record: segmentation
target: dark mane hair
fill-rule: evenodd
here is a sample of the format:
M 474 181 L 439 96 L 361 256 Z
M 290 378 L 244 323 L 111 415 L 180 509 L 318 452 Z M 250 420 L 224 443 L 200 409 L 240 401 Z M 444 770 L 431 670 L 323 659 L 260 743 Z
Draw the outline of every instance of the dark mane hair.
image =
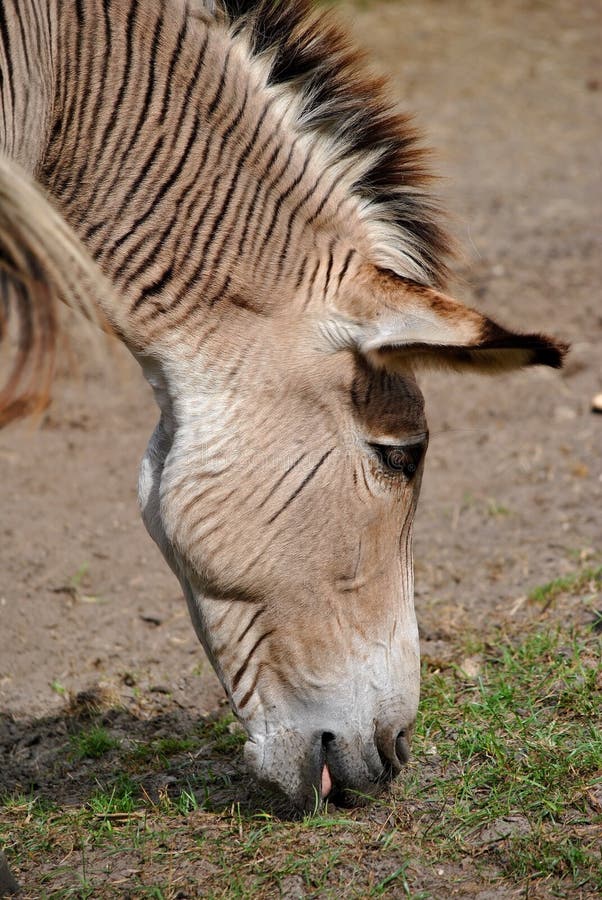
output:
M 300 96 L 302 105 L 301 128 L 329 134 L 340 149 L 340 158 L 349 158 L 362 154 L 371 160 L 354 186 L 353 192 L 370 203 L 373 218 L 392 226 L 405 255 L 411 258 L 427 283 L 442 286 L 448 274 L 446 261 L 452 252 L 450 239 L 438 222 L 442 215 L 434 198 L 424 190 L 433 177 L 426 164 L 427 151 L 420 143 L 420 136 L 408 116 L 396 112 L 387 88 L 387 80 L 373 75 L 365 65 L 365 54 L 353 46 L 348 36 L 327 11 L 316 12 L 310 0 L 221 0 L 219 10 L 235 33 L 246 32 L 253 53 L 270 59 L 270 83 L 291 86 Z

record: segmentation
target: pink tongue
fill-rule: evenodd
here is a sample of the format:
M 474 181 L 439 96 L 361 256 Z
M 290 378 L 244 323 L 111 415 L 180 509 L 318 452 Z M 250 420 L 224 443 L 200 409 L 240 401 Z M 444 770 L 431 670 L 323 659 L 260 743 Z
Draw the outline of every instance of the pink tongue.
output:
M 321 782 L 321 790 L 322 798 L 326 798 L 329 794 L 332 788 L 332 782 L 329 770 L 327 765 L 325 763 L 322 771 Z

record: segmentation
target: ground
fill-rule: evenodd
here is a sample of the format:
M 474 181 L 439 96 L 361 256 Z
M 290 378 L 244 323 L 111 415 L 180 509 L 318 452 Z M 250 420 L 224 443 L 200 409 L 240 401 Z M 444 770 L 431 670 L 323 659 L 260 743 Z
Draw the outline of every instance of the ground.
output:
M 497 379 L 435 374 L 423 378 L 431 436 L 415 538 L 416 598 L 425 665 L 425 711 L 418 751 L 422 774 L 411 768 L 392 808 L 383 803 L 357 814 L 330 812 L 324 873 L 338 866 L 336 878 L 317 878 L 326 832 L 285 822 L 243 775 L 234 728 L 214 721 L 223 695 L 193 633 L 177 584 L 141 524 L 136 505 L 137 466 L 157 416 L 151 394 L 133 362 L 114 349 L 109 366 L 76 349 L 65 350 L 52 406 L 39 424 L 14 426 L 0 436 L 0 795 L 11 799 L 0 822 L 0 833 L 28 896 L 332 896 L 353 877 L 359 896 L 592 896 L 602 887 L 593 862 L 526 872 L 487 855 L 486 848 L 529 834 L 529 816 L 519 811 L 491 820 L 475 851 L 448 847 L 441 855 L 427 843 L 437 829 L 423 810 L 441 799 L 433 785 L 449 763 L 441 754 L 454 749 L 453 739 L 430 751 L 428 714 L 461 671 L 464 685 L 494 685 L 504 641 L 534 679 L 538 660 L 573 660 L 567 680 L 579 692 L 596 664 L 589 633 L 600 601 L 602 537 L 602 416 L 590 412 L 590 400 L 602 387 L 602 282 L 600 177 L 602 17 L 596 0 L 446 0 L 345 4 L 341 11 L 382 70 L 392 73 L 396 95 L 417 114 L 444 179 L 439 187 L 465 255 L 456 268 L 455 294 L 512 327 L 547 331 L 573 344 L 564 372 L 530 371 Z M 570 777 L 589 779 L 589 801 L 571 827 L 595 860 L 600 855 L 601 766 L 591 762 Z M 272 880 L 253 880 L 262 840 L 278 841 L 279 852 L 313 855 L 314 869 L 282 867 Z M 574 722 L 585 732 L 597 715 L 579 693 Z M 205 773 L 211 803 L 186 788 L 191 771 Z M 60 836 L 37 845 L 30 828 L 49 828 L 54 814 Z M 559 627 L 561 640 L 536 652 L 531 642 Z M 576 641 L 588 663 L 584 674 L 565 647 Z M 154 822 L 152 838 L 131 831 L 150 815 Z M 236 884 L 223 858 L 229 846 L 238 869 Z M 115 823 L 100 838 L 90 822 Z M 355 852 L 358 829 L 364 835 L 361 862 Z M 600 734 L 593 728 L 591 751 L 600 750 Z M 141 784 L 151 806 L 139 805 Z M 458 700 L 445 707 L 452 718 Z M 569 748 L 578 739 L 569 728 Z

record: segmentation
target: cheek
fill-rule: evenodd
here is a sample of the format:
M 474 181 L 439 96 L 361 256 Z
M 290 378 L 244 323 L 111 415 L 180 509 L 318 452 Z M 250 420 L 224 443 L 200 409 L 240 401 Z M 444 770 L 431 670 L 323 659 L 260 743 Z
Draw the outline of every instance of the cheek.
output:
M 388 597 L 400 578 L 400 563 L 402 568 L 411 562 L 411 555 L 409 534 L 414 514 L 416 490 L 408 484 L 397 489 L 388 480 L 383 479 L 383 484 L 369 484 L 372 492 L 367 499 L 363 496 L 360 502 L 350 503 L 341 519 L 341 529 L 338 533 L 333 563 L 336 574 L 335 583 L 338 590 L 348 593 L 368 591 L 372 598 L 370 603 L 378 604 L 381 597 Z
M 366 461 L 350 455 L 347 450 L 329 444 L 315 448 L 291 444 L 277 454 L 272 440 L 270 454 L 253 451 L 243 458 L 225 453 L 213 459 L 186 446 L 172 448 L 161 476 L 159 514 L 167 539 L 189 573 L 209 593 L 222 596 L 239 594 L 278 598 L 355 591 L 374 583 L 382 593 L 399 563 L 401 531 L 414 506 L 415 487 L 403 483 L 399 487 L 388 478 L 377 478 L 369 472 Z M 321 469 L 311 478 L 316 462 L 333 447 Z
M 161 512 L 166 532 L 174 550 L 196 583 L 208 593 L 217 596 L 249 592 L 258 586 L 253 560 L 261 553 L 261 541 L 248 517 L 236 498 L 239 488 L 224 480 L 196 478 L 179 490 L 165 490 L 162 495 Z
M 359 538 L 367 512 L 365 504 L 359 504 L 349 489 L 350 479 L 341 478 L 341 469 L 334 465 L 323 480 L 315 479 L 300 489 L 312 468 L 311 460 L 304 470 L 301 464 L 284 476 L 288 470 L 267 466 L 217 476 L 206 472 L 193 474 L 189 460 L 185 467 L 172 464 L 166 467 L 162 480 L 160 513 L 164 529 L 176 553 L 207 590 L 218 594 L 241 593 L 275 596 L 284 594 L 307 595 L 316 590 L 322 592 L 338 578 L 349 577 L 357 563 Z

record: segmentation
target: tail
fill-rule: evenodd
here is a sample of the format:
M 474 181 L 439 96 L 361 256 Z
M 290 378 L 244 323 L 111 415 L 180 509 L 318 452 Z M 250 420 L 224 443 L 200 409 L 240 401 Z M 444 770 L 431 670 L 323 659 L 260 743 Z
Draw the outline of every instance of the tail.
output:
M 0 390 L 0 428 L 12 421 L 42 410 L 48 404 L 54 371 L 58 333 L 57 301 L 61 300 L 108 331 L 108 323 L 99 303 L 101 296 L 107 301 L 114 291 L 72 229 L 46 198 L 43 191 L 16 162 L 0 155 L 0 344 L 2 380 Z

